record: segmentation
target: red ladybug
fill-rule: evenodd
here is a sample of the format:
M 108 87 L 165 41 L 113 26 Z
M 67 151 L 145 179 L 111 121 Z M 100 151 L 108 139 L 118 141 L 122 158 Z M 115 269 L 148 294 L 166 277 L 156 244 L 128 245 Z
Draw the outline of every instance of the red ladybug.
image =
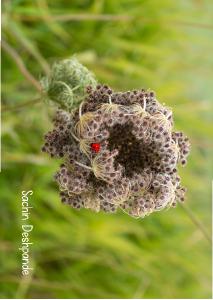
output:
M 96 153 L 98 153 L 100 150 L 100 144 L 98 143 L 91 143 L 91 149 Z

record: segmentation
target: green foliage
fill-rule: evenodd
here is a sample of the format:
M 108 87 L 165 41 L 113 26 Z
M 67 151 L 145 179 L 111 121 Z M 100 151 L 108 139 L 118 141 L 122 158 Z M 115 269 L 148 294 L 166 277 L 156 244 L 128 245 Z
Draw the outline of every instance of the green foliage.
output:
M 213 1 L 123 0 L 119 1 L 109 0 L 102 1 L 98 0 L 62 1 L 37 0 L 33 1 L 16 0 L 3 2 L 3 38 L 19 56 L 23 65 L 38 81 L 49 73 L 49 65 L 61 59 L 67 59 L 73 55 L 95 73 L 98 81 L 108 84 L 118 91 L 144 87 L 154 89 L 160 101 L 173 108 L 177 130 L 183 131 L 190 137 L 192 149 L 188 165 L 180 171 L 184 185 L 188 188 L 186 204 L 187 212 L 182 206 L 163 212 L 155 213 L 145 219 L 134 220 L 123 214 L 110 215 L 81 210 L 77 211 L 61 204 L 59 200 L 57 187 L 51 178 L 61 162 L 50 159 L 39 151 L 43 141 L 43 134 L 51 128 L 50 116 L 54 113 L 55 107 L 44 102 L 40 94 L 25 77 L 4 47 L 2 52 L 2 171 L 0 175 L 1 211 L 1 241 L 0 296 L 16 298 L 99 298 L 211 298 L 211 248 L 206 235 L 211 231 L 211 195 L 212 149 L 211 110 L 213 57 L 211 53 L 213 28 L 211 12 L 213 8 Z M 32 235 L 32 262 L 35 270 L 31 278 L 25 279 L 20 276 L 21 260 L 19 248 L 21 240 L 21 190 L 33 190 L 34 194 L 30 197 L 33 207 L 29 221 L 35 226 Z M 195 218 L 193 224 L 189 210 Z

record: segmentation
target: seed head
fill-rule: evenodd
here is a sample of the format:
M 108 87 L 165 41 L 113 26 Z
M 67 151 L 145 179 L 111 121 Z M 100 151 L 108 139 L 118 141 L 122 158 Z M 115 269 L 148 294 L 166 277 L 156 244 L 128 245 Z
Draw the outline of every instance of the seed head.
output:
M 92 209 L 97 212 L 101 210 L 107 212 L 114 213 L 119 209 L 136 218 L 147 216 L 151 213 L 170 207 L 175 207 L 179 201 L 184 201 L 185 188 L 181 186 L 177 170 L 179 164 L 185 165 L 190 149 L 189 139 L 181 132 L 173 131 L 172 111 L 161 104 L 156 98 L 154 92 L 143 90 L 123 92 L 113 92 L 111 88 L 105 85 L 94 86 L 94 79 L 91 84 L 86 88 L 86 95 L 80 97 L 82 101 L 78 109 L 71 110 L 71 113 L 60 109 L 56 114 L 54 121 L 54 128 L 45 135 L 45 142 L 41 150 L 52 156 L 62 158 L 63 162 L 55 177 L 61 191 L 60 194 L 62 202 L 68 204 L 77 209 L 84 208 Z M 65 97 L 69 103 L 69 109 L 77 94 L 73 90 L 75 78 L 79 74 L 74 74 L 71 81 L 64 80 L 63 72 L 67 73 L 66 66 L 62 65 L 59 74 L 57 67 L 49 81 L 48 91 L 51 95 L 51 89 L 57 89 L 56 99 L 59 103 Z

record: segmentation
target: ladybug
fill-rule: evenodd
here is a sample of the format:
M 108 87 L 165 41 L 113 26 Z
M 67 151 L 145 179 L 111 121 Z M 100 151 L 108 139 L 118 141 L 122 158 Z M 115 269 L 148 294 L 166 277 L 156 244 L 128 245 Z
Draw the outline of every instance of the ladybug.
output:
M 101 143 L 91 143 L 91 147 L 92 151 L 95 151 L 93 152 L 98 153 L 99 152 L 101 147 L 100 144 Z

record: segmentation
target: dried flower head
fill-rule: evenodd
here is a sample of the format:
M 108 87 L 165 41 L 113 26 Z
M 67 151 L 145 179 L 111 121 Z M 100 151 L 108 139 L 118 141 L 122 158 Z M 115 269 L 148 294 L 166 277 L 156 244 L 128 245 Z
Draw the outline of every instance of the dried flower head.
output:
M 96 211 L 115 212 L 119 208 L 135 218 L 143 217 L 155 211 L 170 207 L 174 207 L 178 201 L 183 201 L 185 190 L 180 183 L 180 178 L 177 173 L 177 167 L 178 163 L 185 165 L 190 146 L 188 138 L 181 132 L 173 132 L 173 119 L 171 110 L 158 102 L 153 91 L 143 90 L 123 92 L 113 92 L 111 88 L 106 85 L 96 85 L 92 79 L 92 85 L 88 85 L 88 77 L 82 75 L 76 76 L 75 84 L 69 82 L 66 77 L 73 73 L 73 66 L 80 64 L 77 62 L 64 62 L 60 68 L 53 67 L 52 76 L 49 80 L 48 96 L 54 88 L 58 92 L 51 98 L 57 102 L 63 101 L 66 112 L 63 108 L 57 112 L 54 122 L 54 129 L 45 135 L 45 143 L 42 150 L 49 153 L 52 157 L 62 157 L 64 162 L 55 176 L 61 191 L 61 201 L 77 209 L 85 207 Z M 67 84 L 74 94 L 73 89 L 78 90 L 75 86 L 79 86 L 79 82 L 87 87 L 83 95 L 82 86 L 78 88 L 81 94 L 73 96 L 72 102 L 64 94 L 65 88 L 58 89 L 58 81 Z M 81 104 L 70 112 L 71 106 L 79 102 L 81 98 Z

